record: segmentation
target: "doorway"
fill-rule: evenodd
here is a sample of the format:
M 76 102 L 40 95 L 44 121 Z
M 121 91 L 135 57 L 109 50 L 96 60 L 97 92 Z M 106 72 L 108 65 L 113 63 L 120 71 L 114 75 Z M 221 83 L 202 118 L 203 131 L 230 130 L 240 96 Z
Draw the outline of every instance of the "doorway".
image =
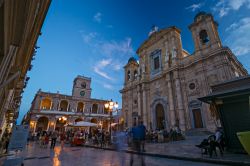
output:
M 162 130 L 163 128 L 164 130 L 164 124 L 165 120 L 164 115 L 164 109 L 162 104 L 157 104 L 156 107 L 156 129 Z
M 201 109 L 194 109 L 192 110 L 194 122 L 194 128 L 203 128 L 202 118 L 201 113 Z

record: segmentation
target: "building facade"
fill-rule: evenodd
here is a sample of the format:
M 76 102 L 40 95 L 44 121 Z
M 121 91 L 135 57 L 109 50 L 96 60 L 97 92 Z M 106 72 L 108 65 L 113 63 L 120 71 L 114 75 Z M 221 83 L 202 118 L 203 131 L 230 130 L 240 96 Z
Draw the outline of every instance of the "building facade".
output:
M 82 76 L 77 76 L 74 80 L 72 91 L 72 95 L 66 95 L 58 93 L 53 93 L 38 91 L 33 100 L 30 110 L 26 115 L 23 121 L 30 124 L 30 128 L 31 132 L 46 131 L 63 130 L 65 124 L 72 123 L 79 121 L 88 121 L 93 123 L 97 123 L 101 127 L 108 130 L 108 126 L 110 117 L 109 110 L 105 109 L 104 104 L 108 102 L 107 100 L 93 99 L 91 96 L 92 89 L 91 88 L 91 78 L 86 77 Z
M 125 74 L 124 88 L 120 91 L 122 94 L 122 110 L 126 127 L 131 127 L 137 120 L 142 120 L 148 129 L 169 129 L 175 125 L 179 126 L 181 130 L 187 130 L 193 128 L 205 128 L 212 131 L 216 126 L 220 124 L 209 111 L 209 105 L 200 102 L 197 98 L 208 95 L 211 90 L 211 86 L 220 82 L 231 79 L 235 77 L 243 76 L 247 75 L 247 72 L 230 49 L 222 45 L 217 29 L 218 25 L 214 20 L 212 15 L 204 12 L 200 12 L 195 16 L 194 21 L 189 27 L 194 41 L 195 49 L 194 53 L 190 54 L 182 48 L 180 30 L 175 27 L 171 27 L 161 30 L 153 29 L 150 33 L 148 39 L 138 48 L 137 53 L 139 57 L 139 62 L 131 57 L 124 68 Z
M 26 74 L 32 67 L 31 62 L 35 54 L 37 48 L 36 43 L 38 38 L 41 33 L 41 29 L 49 7 L 51 0 L 36 1 L 30 0 L 0 0 L 0 132 L 0 140 L 4 133 L 8 133 L 11 132 L 12 127 L 16 122 L 16 120 L 19 114 L 19 106 L 22 98 L 22 94 L 28 82 L 29 78 Z

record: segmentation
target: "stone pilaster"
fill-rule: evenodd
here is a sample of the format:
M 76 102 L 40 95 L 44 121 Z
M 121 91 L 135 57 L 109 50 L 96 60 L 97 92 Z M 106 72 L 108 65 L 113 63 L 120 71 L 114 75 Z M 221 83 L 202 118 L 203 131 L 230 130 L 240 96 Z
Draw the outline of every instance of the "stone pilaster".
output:
M 183 106 L 182 94 L 181 92 L 180 81 L 178 77 L 175 81 L 176 95 L 177 107 L 179 118 L 179 126 L 181 130 L 185 130 L 185 118 Z
M 147 112 L 147 100 L 146 96 L 147 98 L 146 94 L 146 90 L 145 83 L 142 88 L 142 92 L 143 102 L 143 122 L 146 127 L 147 127 L 148 123 L 148 119 L 147 114 L 148 110 Z
M 171 81 L 169 80 L 167 84 L 168 84 L 169 99 L 169 106 L 170 118 L 171 126 L 173 127 L 175 124 L 175 113 L 174 108 L 173 95 Z

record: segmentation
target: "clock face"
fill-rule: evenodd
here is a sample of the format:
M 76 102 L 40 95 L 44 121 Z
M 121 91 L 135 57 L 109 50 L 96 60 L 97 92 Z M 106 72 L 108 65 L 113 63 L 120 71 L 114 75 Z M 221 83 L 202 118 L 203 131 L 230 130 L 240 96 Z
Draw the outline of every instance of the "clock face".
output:
M 85 91 L 81 91 L 80 94 L 80 96 L 84 96 L 85 95 Z

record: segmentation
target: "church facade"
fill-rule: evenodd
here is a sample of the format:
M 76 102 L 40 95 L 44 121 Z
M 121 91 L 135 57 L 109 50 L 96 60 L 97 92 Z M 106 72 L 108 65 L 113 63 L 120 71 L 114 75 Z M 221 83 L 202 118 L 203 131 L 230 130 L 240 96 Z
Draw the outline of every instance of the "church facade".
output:
M 220 125 L 211 112 L 208 104 L 201 103 L 197 98 L 205 96 L 211 91 L 210 86 L 236 77 L 244 76 L 248 74 L 246 70 L 229 48 L 222 45 L 217 29 L 218 25 L 211 14 L 200 12 L 195 16 L 194 21 L 189 27 L 194 41 L 195 50 L 193 54 L 190 54 L 182 48 L 182 44 L 180 30 L 175 27 L 171 27 L 164 29 L 151 31 L 148 38 L 142 44 L 137 51 L 139 57 L 139 61 L 131 57 L 124 68 L 125 75 L 124 88 L 120 91 L 122 94 L 122 114 L 125 120 L 125 127 L 131 127 L 134 123 L 142 120 L 148 129 L 169 129 L 174 126 L 179 126 L 182 131 L 194 128 L 205 128 L 209 130 L 215 129 L 216 125 Z
M 66 95 L 58 93 L 42 92 L 44 91 L 39 90 L 33 99 L 32 104 L 30 110 L 26 115 L 22 123 L 29 123 L 31 132 L 46 131 L 63 130 L 65 124 L 72 123 L 79 121 L 87 121 L 98 124 L 100 128 L 104 128 L 107 129 L 109 123 L 110 115 L 107 109 L 105 109 L 104 104 L 110 101 L 105 100 L 95 99 L 91 98 L 91 78 L 86 77 L 82 76 L 77 76 L 74 80 L 72 92 L 72 95 Z

